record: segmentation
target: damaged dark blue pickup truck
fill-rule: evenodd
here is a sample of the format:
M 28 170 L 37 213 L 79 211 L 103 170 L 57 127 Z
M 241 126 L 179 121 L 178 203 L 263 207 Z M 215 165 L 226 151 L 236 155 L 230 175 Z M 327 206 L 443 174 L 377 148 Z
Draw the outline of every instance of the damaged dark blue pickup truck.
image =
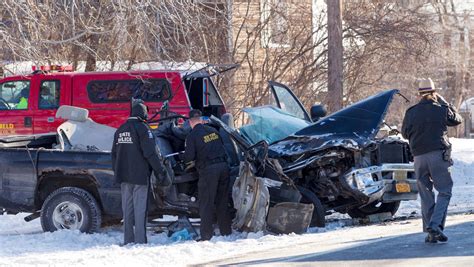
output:
M 380 136 L 380 130 L 389 105 L 398 91 L 390 90 L 378 94 L 321 119 L 322 113 L 314 106 L 309 115 L 287 86 L 270 81 L 270 88 L 275 98 L 275 105 L 246 109 L 249 118 L 248 123 L 237 129 L 233 128 L 231 121 L 212 117 L 210 123 L 226 136 L 229 157 L 236 177 L 242 160 L 251 163 L 256 176 L 269 178 L 275 182 L 269 186 L 271 205 L 283 200 L 289 188 L 297 189 L 299 195 L 298 201 L 314 204 L 312 223 L 316 226 L 324 226 L 324 217 L 327 211 L 336 211 L 359 217 L 382 212 L 396 212 L 401 201 L 416 199 L 417 190 L 407 142 L 395 136 Z M 110 148 L 114 129 L 91 121 L 86 113 L 71 107 L 58 110 L 59 116 L 68 121 L 58 128 L 58 133 L 40 135 L 4 137 L 0 139 L 0 208 L 9 213 L 30 212 L 29 220 L 40 217 L 44 231 L 53 231 L 59 229 L 78 229 L 84 232 L 95 232 L 103 224 L 120 221 L 121 215 L 120 187 L 114 181 L 111 165 Z M 169 145 L 170 138 L 183 138 L 183 136 L 171 136 L 175 131 L 162 132 L 169 127 L 178 127 L 176 123 L 158 127 L 155 133 L 158 137 L 161 151 L 168 156 L 169 171 L 173 173 L 173 186 L 164 189 L 152 186 L 149 213 L 150 218 L 157 218 L 165 214 L 198 217 L 197 178 L 195 174 L 185 172 L 177 149 Z M 93 132 L 101 134 L 92 141 L 84 137 Z

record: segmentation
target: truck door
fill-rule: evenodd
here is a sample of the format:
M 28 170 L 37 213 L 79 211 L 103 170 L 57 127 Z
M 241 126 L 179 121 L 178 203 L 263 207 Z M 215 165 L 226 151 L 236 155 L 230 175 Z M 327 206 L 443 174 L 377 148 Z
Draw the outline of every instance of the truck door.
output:
M 37 110 L 34 116 L 34 132 L 39 133 L 56 132 L 57 127 L 64 121 L 55 118 L 56 112 L 60 105 L 66 105 L 71 103 L 66 98 L 66 91 L 70 86 L 66 83 L 70 81 L 69 77 L 56 75 L 51 77 L 41 75 L 36 77 L 39 78 L 31 85 L 35 87 L 33 91 L 37 93 L 33 96 L 37 105 Z
M 288 87 L 280 83 L 272 81 L 268 81 L 273 97 L 274 103 L 277 107 L 290 114 L 301 119 L 311 122 L 311 118 L 300 101 Z
M 24 80 L 6 80 L 0 84 L 0 135 L 4 136 L 9 135 L 26 135 L 33 134 L 33 111 L 31 108 L 32 101 L 30 95 L 30 80 L 26 76 Z
M 31 154 L 36 154 L 36 149 L 29 149 L 29 151 L 26 149 L 4 149 L 0 155 L 0 172 L 2 177 L 0 187 L 1 197 L 6 201 L 7 209 L 16 210 L 23 207 L 34 207 L 34 198 L 37 181 L 36 172 L 32 159 L 28 156 Z

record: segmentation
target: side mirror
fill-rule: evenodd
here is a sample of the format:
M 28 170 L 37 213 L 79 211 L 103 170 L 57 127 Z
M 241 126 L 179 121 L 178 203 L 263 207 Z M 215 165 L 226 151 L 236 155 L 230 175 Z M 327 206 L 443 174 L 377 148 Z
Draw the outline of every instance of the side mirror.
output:
M 160 110 L 169 110 L 169 101 L 167 100 L 165 101 L 164 101 L 162 105 Z
M 323 105 L 313 105 L 310 110 L 311 120 L 314 122 L 318 121 L 321 117 L 323 117 L 327 115 L 327 111 Z

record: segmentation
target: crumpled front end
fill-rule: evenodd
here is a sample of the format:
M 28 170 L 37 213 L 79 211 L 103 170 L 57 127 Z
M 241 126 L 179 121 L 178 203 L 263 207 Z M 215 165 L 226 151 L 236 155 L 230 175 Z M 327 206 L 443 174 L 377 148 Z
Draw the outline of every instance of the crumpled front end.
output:
M 239 176 L 233 185 L 232 196 L 236 213 L 233 223 L 233 228 L 242 231 L 246 231 L 255 232 L 265 230 L 266 224 L 266 217 L 270 202 L 270 197 L 269 192 L 265 184 L 265 179 L 260 177 L 255 176 L 251 166 L 248 162 L 241 163 Z
M 416 199 L 418 193 L 415 179 L 407 179 L 414 171 L 413 164 L 407 164 L 401 163 L 399 164 L 383 164 L 379 166 L 374 166 L 352 170 L 344 175 L 344 179 L 351 188 L 358 191 L 367 197 L 366 205 L 376 201 L 389 202 L 401 200 L 412 200 Z

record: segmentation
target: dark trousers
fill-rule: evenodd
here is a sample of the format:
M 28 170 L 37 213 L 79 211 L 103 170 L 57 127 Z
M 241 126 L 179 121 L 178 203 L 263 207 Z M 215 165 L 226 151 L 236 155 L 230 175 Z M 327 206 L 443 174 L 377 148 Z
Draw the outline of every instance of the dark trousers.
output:
M 218 163 L 207 166 L 199 171 L 198 191 L 199 197 L 199 206 L 201 222 L 200 230 L 202 240 L 210 240 L 214 232 L 213 225 L 214 219 L 216 216 L 221 235 L 227 235 L 231 234 L 231 218 L 228 206 L 229 202 L 229 196 L 228 192 L 229 188 L 229 168 L 227 163 Z
M 142 243 L 147 243 L 146 230 L 147 213 L 148 195 L 148 185 L 138 185 L 126 183 L 121 183 L 122 204 L 124 227 L 124 245 L 131 243 L 141 244 Z
M 449 172 L 450 162 L 443 159 L 443 151 L 439 150 L 413 157 L 414 158 L 415 173 L 417 180 L 417 184 L 420 196 L 422 213 L 423 229 L 426 233 L 427 228 L 437 229 L 438 227 L 442 230 L 444 229 L 447 211 L 452 193 L 453 182 Z M 434 188 L 438 193 L 436 200 L 433 190 Z

